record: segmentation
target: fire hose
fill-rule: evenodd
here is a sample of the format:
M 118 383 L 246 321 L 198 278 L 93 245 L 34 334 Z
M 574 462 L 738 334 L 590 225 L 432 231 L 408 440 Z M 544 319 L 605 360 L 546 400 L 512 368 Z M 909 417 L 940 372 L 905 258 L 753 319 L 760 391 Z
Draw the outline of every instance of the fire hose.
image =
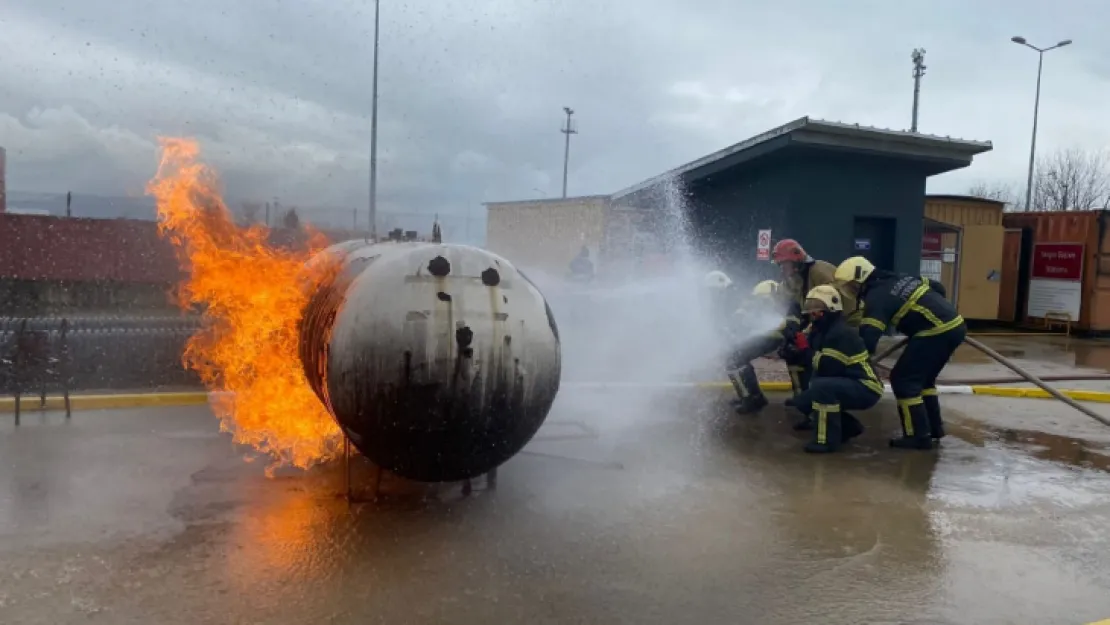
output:
M 1110 426 L 1110 418 L 1099 414 L 1075 401 L 1049 385 L 1045 381 L 1030 373 L 1015 363 L 974 338 L 966 337 L 965 342 L 994 360 L 1013 371 L 1025 380 L 1039 387 L 1050 395 L 1089 417 L 1105 425 Z M 883 369 L 888 369 L 879 363 L 905 345 L 910 339 L 906 337 L 874 358 L 872 364 Z

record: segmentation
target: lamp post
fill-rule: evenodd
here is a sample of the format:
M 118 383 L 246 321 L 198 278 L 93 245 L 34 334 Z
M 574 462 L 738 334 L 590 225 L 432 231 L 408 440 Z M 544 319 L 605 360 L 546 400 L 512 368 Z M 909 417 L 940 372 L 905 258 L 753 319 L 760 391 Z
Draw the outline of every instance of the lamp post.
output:
M 1010 39 L 1015 43 L 1029 48 L 1038 52 L 1038 66 L 1035 101 L 1029 162 L 1027 178 L 1027 187 L 1025 201 L 1025 211 L 1031 210 L 1031 197 L 1035 159 L 1035 154 L 1039 106 L 1039 101 L 1043 60 L 1043 56 L 1045 52 L 1071 44 L 1071 40 L 1063 40 L 1053 46 L 1045 48 L 1040 48 L 1029 43 L 1024 37 L 1015 36 Z
M 376 195 L 377 177 L 377 140 L 378 92 L 379 42 L 379 18 L 380 0 L 375 0 L 374 27 L 374 51 L 372 81 L 372 96 L 370 166 L 369 201 L 369 223 L 371 242 L 377 242 L 377 227 L 376 217 L 377 199 Z

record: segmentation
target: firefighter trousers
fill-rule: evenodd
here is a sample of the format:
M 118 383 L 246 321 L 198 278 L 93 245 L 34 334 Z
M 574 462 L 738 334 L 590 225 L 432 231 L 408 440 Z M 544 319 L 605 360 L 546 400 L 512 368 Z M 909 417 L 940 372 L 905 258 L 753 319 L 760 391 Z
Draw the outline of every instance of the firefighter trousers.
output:
M 890 380 L 891 389 L 897 400 L 903 432 L 903 438 L 920 440 L 944 437 L 944 431 L 936 385 L 937 378 L 967 334 L 966 325 L 961 325 L 938 335 L 911 337 L 905 349 L 891 371 Z
M 742 345 L 729 360 L 727 367 L 727 374 L 740 400 L 761 396 L 758 377 L 751 362 L 758 358 L 777 351 L 782 344 L 782 337 L 769 336 L 756 338 Z
M 805 450 L 813 452 L 824 452 L 835 451 L 844 440 L 855 436 L 862 432 L 862 426 L 855 417 L 845 412 L 849 410 L 864 410 L 874 407 L 882 396 L 859 380 L 845 377 L 815 377 L 810 380 L 809 387 L 793 400 L 792 405 L 813 421 L 812 438 Z

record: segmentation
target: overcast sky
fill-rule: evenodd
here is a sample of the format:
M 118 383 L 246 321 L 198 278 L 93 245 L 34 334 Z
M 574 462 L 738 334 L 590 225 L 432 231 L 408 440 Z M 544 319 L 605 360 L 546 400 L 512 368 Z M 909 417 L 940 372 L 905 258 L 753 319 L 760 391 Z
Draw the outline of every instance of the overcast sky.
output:
M 573 106 L 581 133 L 572 138 L 570 194 L 608 193 L 801 116 L 901 129 L 909 127 L 912 93 L 910 52 L 915 46 L 927 49 L 920 131 L 994 142 L 995 149 L 966 170 L 932 179 L 931 192 L 962 192 L 974 181 L 1021 181 L 1027 163 L 1037 55 L 1008 41 L 1019 33 L 1042 47 L 1070 37 L 1076 44 L 1046 54 L 1039 149 L 1076 146 L 1098 149 L 1110 147 L 1110 37 L 1110 3 L 1103 0 L 936 0 L 912 3 L 883 0 L 671 0 L 382 0 L 379 171 L 380 211 L 478 213 L 482 201 L 554 196 L 560 192 L 563 145 L 561 108 Z M 157 134 L 196 136 L 235 197 L 280 198 L 288 204 L 348 206 L 368 201 L 373 5 L 371 0 L 3 0 L 0 23 L 0 143 L 8 148 L 9 189 L 138 195 L 155 168 Z

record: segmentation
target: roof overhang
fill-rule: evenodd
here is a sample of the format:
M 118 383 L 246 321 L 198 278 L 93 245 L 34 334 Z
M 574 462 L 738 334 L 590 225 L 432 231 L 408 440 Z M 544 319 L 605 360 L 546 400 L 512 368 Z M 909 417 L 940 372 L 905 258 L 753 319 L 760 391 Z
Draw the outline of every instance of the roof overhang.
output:
M 957 233 L 962 231 L 962 227 L 958 225 L 948 223 L 936 220 L 925 216 L 923 219 L 923 228 L 937 232 L 950 232 Z
M 928 177 L 970 165 L 974 156 L 991 150 L 994 146 L 988 141 L 973 141 L 905 131 L 899 131 L 811 119 L 804 117 L 713 153 L 627 188 L 613 195 L 614 202 L 677 178 L 688 184 L 722 171 L 789 148 L 864 154 L 917 163 Z

